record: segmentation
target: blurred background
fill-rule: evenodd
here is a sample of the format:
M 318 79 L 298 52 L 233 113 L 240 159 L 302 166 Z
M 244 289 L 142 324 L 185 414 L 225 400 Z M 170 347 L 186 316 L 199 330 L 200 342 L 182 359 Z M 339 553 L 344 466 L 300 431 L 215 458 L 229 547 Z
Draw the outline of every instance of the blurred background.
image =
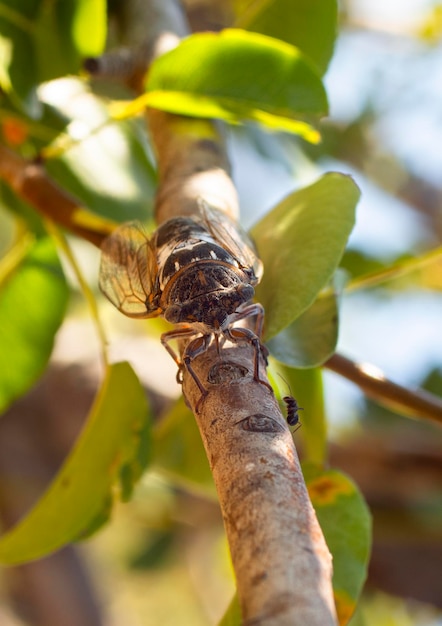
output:
M 330 115 L 322 124 L 323 142 L 315 148 L 287 135 L 269 134 L 250 126 L 228 130 L 228 143 L 246 227 L 251 225 L 286 194 L 317 179 L 323 172 L 334 170 L 353 175 L 362 192 L 356 223 L 343 264 L 350 278 L 412 258 L 442 245 L 442 4 L 429 0 L 346 0 L 340 5 L 340 33 L 325 81 L 330 101 Z M 442 626 L 442 454 L 440 429 L 392 413 L 367 400 L 354 385 L 325 370 L 324 377 L 326 411 L 330 425 L 330 465 L 343 469 L 356 480 L 374 514 L 373 554 L 366 591 L 351 626 Z M 79 622 L 74 610 L 57 624 L 126 626 L 161 625 L 205 626 L 218 623 L 232 596 L 234 584 L 220 516 L 209 480 L 199 489 L 190 481 L 178 486 L 163 473 L 151 471 L 142 480 L 130 505 L 118 505 L 110 524 L 94 538 L 61 552 L 84 596 L 90 621 Z M 431 263 L 379 287 L 345 295 L 341 302 L 339 351 L 352 359 L 371 363 L 404 387 L 424 387 L 442 396 L 442 263 Z M 36 455 L 32 440 L 42 427 L 33 414 L 36 405 L 51 437 L 44 442 L 53 466 L 39 476 L 42 486 L 67 453 L 92 401 L 101 374 L 99 341 L 77 285 L 71 276 L 73 294 L 66 322 L 60 330 L 49 371 L 33 391 L 13 406 L 0 426 L 0 439 L 14 442 L 14 454 Z M 147 388 L 155 417 L 169 410 L 181 391 L 175 381 L 175 366 L 158 342 L 161 321 L 135 322 L 124 318 L 102 299 L 99 306 L 109 338 L 112 358 L 129 359 Z M 58 588 L 49 566 L 40 565 L 46 573 L 39 584 L 21 569 L 0 573 L 0 623 L 9 626 L 39 624 L 32 603 Z M 231 16 L 227 1 L 186 0 L 190 20 L 195 29 L 221 28 Z M 95 287 L 99 256 L 87 243 L 71 241 L 89 283 Z M 15 222 L 0 204 L 0 246 L 5 249 L 14 234 Z M 153 178 L 134 190 L 134 206 L 151 203 L 154 184 Z M 29 440 L 17 439 L 21 421 L 31 425 Z M 63 406 L 63 426 L 57 419 Z M 302 428 L 296 435 L 302 448 Z

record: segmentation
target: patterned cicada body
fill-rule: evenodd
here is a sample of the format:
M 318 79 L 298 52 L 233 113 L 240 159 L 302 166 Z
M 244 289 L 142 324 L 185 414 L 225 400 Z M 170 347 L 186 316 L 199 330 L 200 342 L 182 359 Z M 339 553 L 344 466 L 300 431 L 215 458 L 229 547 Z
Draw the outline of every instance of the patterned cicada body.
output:
M 162 336 L 162 342 L 180 367 L 184 365 L 189 371 L 203 394 L 208 393 L 191 367 L 191 361 L 207 349 L 213 340 L 219 345 L 226 340 L 234 342 L 246 341 L 253 344 L 255 351 L 254 377 L 259 380 L 260 337 L 263 320 L 262 305 L 251 303 L 255 286 L 262 275 L 262 266 L 247 236 L 226 216 L 204 205 L 201 215 L 193 217 L 177 217 L 164 222 L 149 239 L 140 224 L 133 222 L 120 226 L 103 242 L 100 275 L 100 289 L 121 312 L 130 317 L 143 318 L 161 315 L 177 327 Z M 171 339 L 189 339 L 181 361 L 169 344 Z M 256 315 L 255 333 L 247 328 L 234 327 L 236 322 Z

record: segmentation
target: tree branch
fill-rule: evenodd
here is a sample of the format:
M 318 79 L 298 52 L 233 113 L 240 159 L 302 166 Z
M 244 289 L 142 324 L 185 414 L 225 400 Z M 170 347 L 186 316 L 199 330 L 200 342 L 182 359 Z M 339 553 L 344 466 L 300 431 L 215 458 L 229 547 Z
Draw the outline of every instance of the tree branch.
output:
M 268 388 L 253 379 L 253 349 L 247 345 L 223 350 L 220 357 L 214 347 L 194 361 L 195 373 L 210 389 L 198 412 L 194 411 L 201 398 L 201 392 L 189 376 L 184 377 L 184 393 L 195 414 L 209 460 L 218 494 L 237 581 L 237 588 L 245 626 L 278 626 L 324 626 L 336 624 L 336 620 L 331 583 L 332 567 L 331 558 L 308 495 L 292 437 L 274 396 Z
M 112 222 L 99 219 L 92 226 L 92 221 L 85 219 L 86 211 L 71 196 L 52 181 L 41 164 L 30 162 L 0 144 L 0 178 L 5 181 L 18 196 L 32 205 L 40 214 L 49 218 L 58 224 L 68 229 L 73 233 L 99 247 L 115 226 Z
M 308 496 L 292 437 L 273 394 L 266 386 L 254 380 L 254 351 L 251 345 L 238 345 L 218 351 L 214 345 L 191 364 L 198 378 L 209 391 L 202 401 L 200 390 L 187 370 L 183 370 L 183 392 L 196 418 L 215 480 L 236 575 L 239 598 L 245 625 L 322 626 L 337 624 L 331 582 L 332 568 L 330 555 Z M 229 175 L 229 166 L 221 134 L 216 125 L 206 120 L 196 120 L 149 110 L 148 117 L 152 139 L 157 153 L 160 182 L 156 206 L 156 216 L 159 223 L 171 217 L 196 214 L 199 210 L 198 198 L 203 198 L 212 206 L 236 218 L 238 211 L 236 192 Z M 168 3 L 151 0 L 154 14 Z M 151 37 L 157 37 L 161 31 L 150 21 Z M 183 28 L 171 23 L 168 30 L 179 33 Z M 260 370 L 264 379 L 265 364 L 261 361 Z
M 427 419 L 442 424 L 442 400 L 436 396 L 423 390 L 409 390 L 389 380 L 376 368 L 369 364 L 359 364 L 339 354 L 335 354 L 325 363 L 326 367 L 358 385 L 368 396 L 390 409 L 410 417 Z

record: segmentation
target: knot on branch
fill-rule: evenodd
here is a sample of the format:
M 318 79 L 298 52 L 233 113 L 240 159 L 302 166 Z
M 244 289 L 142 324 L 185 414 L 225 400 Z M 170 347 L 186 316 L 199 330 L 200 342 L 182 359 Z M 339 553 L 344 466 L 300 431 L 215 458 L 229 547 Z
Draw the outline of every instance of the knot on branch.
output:
M 224 361 L 222 362 L 217 362 L 210 368 L 207 379 L 210 384 L 217 385 L 222 385 L 234 382 L 238 382 L 248 376 L 249 371 L 246 367 L 232 361 Z
M 276 433 L 283 432 L 284 428 L 279 422 L 272 418 L 264 414 L 260 413 L 255 413 L 257 414 L 250 415 L 238 422 L 242 430 L 262 433 L 263 432 Z

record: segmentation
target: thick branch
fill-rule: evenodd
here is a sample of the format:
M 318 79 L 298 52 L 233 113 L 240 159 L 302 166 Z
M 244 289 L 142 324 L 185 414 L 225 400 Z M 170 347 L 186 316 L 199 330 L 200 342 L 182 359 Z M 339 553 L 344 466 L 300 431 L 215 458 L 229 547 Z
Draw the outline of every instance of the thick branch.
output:
M 223 350 L 220 357 L 214 347 L 194 362 L 196 373 L 210 391 L 201 403 L 201 393 L 191 378 L 185 375 L 184 392 L 190 405 L 199 409 L 195 414 L 215 480 L 237 580 L 237 586 L 244 622 L 248 626 L 324 626 L 336 624 L 335 610 L 330 582 L 332 571 L 331 557 L 309 499 L 291 434 L 273 393 L 264 385 L 253 380 L 253 350 L 249 345 Z
M 185 367 L 183 373 L 183 392 L 196 417 L 216 483 L 237 580 L 238 593 L 245 625 L 264 626 L 325 626 L 335 624 L 336 618 L 331 581 L 331 557 L 309 499 L 292 438 L 273 394 L 267 387 L 253 379 L 255 352 L 251 345 L 240 345 L 218 352 L 215 345 L 192 362 L 196 375 L 208 392 L 205 398 Z M 160 179 L 156 210 L 158 222 L 180 215 L 192 215 L 198 212 L 198 198 L 203 198 L 211 205 L 237 218 L 238 206 L 236 193 L 229 174 L 229 166 L 222 138 L 216 125 L 206 120 L 189 119 L 150 110 L 148 116 L 151 134 L 157 155 Z M 150 0 L 155 10 L 167 3 Z M 260 369 L 263 378 L 266 366 L 262 361 Z M 175 23 L 169 29 L 179 32 Z M 151 33 L 153 37 L 160 36 L 160 31 Z
M 177 215 L 194 215 L 199 212 L 198 199 L 203 198 L 213 207 L 225 212 L 235 219 L 238 219 L 238 201 L 236 192 L 229 174 L 230 168 L 225 150 L 223 136 L 216 124 L 208 120 L 198 120 L 178 116 L 150 109 L 148 113 L 148 121 L 152 139 L 156 149 L 160 181 L 161 181 L 156 200 L 156 217 L 158 224 Z

